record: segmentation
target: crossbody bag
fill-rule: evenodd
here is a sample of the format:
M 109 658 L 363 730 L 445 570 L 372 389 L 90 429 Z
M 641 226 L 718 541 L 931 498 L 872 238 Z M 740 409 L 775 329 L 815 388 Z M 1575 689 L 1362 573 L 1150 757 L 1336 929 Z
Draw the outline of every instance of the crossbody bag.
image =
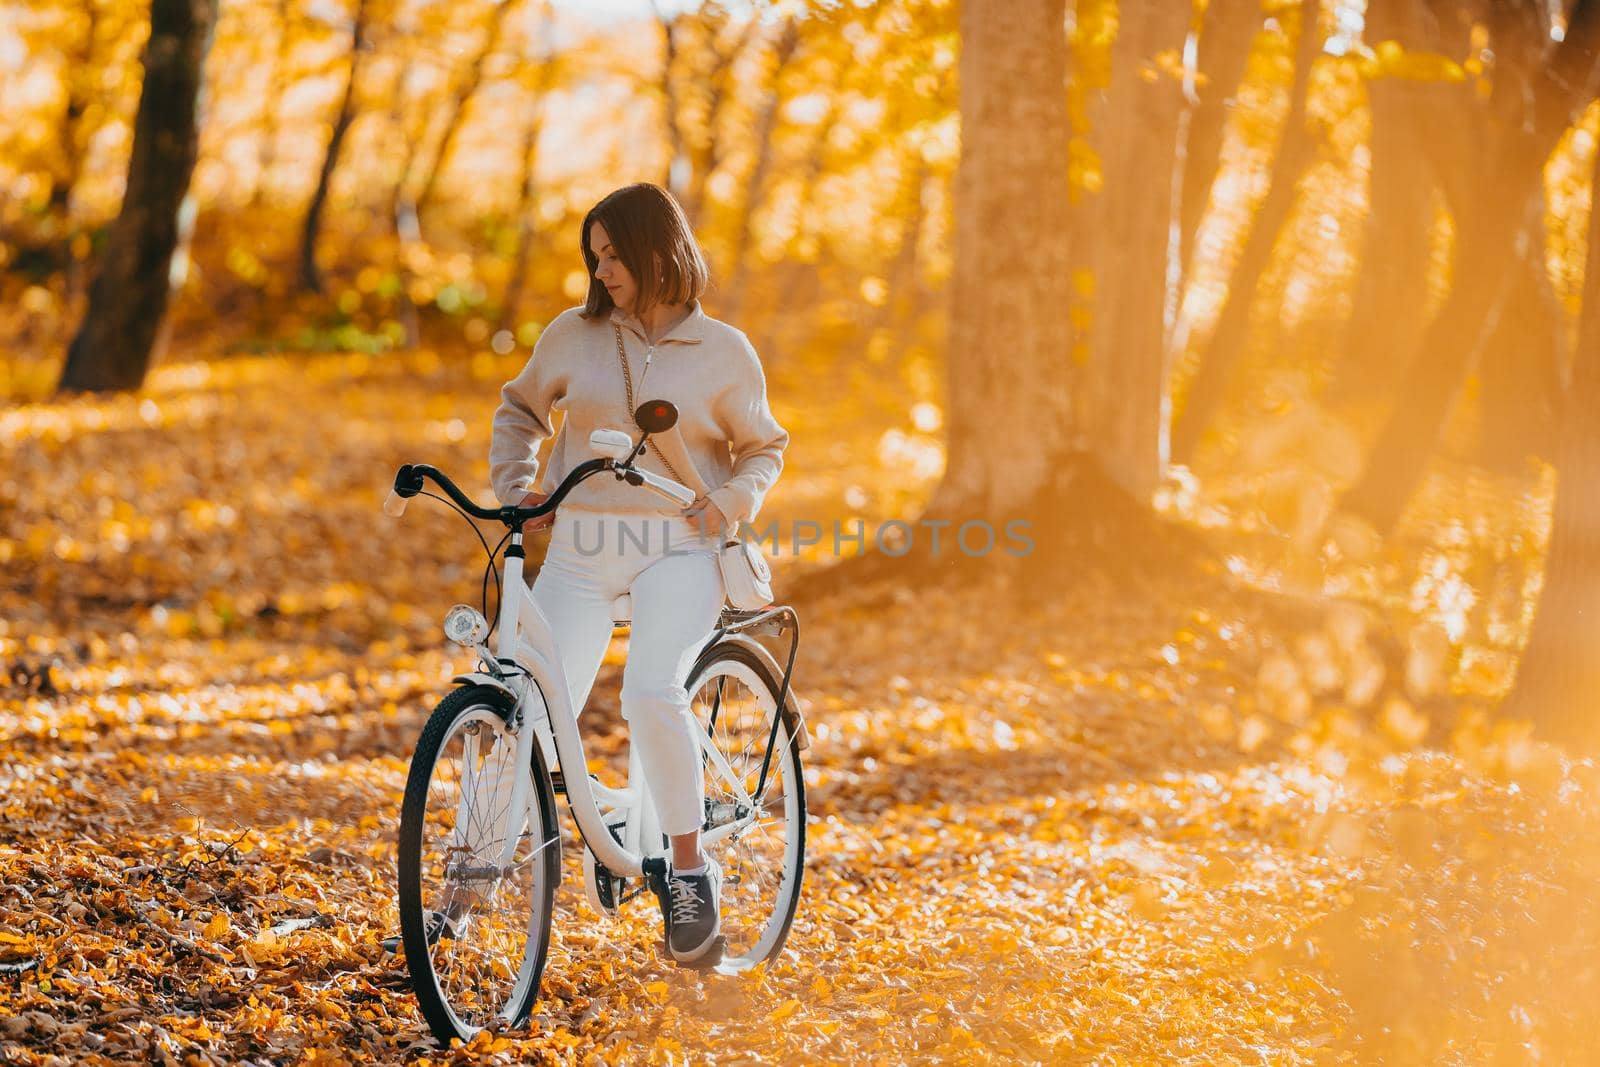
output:
M 716 552 L 728 601 L 739 610 L 756 610 L 773 603 L 770 565 L 759 545 L 736 535 L 740 523 L 729 526 L 728 536 Z M 635 410 L 634 394 L 620 327 L 613 323 L 617 352 L 625 386 L 627 407 L 630 413 Z M 676 470 L 652 438 L 646 442 L 673 479 L 687 486 L 691 485 Z

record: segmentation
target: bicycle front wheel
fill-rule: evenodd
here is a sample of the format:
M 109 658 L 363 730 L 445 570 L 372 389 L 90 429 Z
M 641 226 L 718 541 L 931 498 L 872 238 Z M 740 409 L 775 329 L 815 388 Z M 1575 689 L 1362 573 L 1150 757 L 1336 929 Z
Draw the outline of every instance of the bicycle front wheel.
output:
M 525 1022 L 538 991 L 550 941 L 555 889 L 559 876 L 559 832 L 554 797 L 538 743 L 532 746 L 532 766 L 516 766 L 517 739 L 508 726 L 514 709 L 512 696 L 493 686 L 461 687 L 441 701 L 425 726 L 411 764 L 401 818 L 398 855 L 398 896 L 405 956 L 419 1007 L 436 1037 L 446 1045 L 453 1037 L 468 1040 L 481 1029 L 520 1026 Z M 521 811 L 512 811 L 518 775 L 528 780 Z
M 798 716 L 781 716 L 773 734 L 780 680 L 758 654 L 736 642 L 722 642 L 702 654 L 687 683 L 692 711 L 725 765 L 702 752 L 702 771 L 706 790 L 705 850 L 720 863 L 724 878 L 721 894 L 722 968 L 740 971 L 777 955 L 790 932 L 800 893 L 804 864 L 806 803 L 797 733 Z

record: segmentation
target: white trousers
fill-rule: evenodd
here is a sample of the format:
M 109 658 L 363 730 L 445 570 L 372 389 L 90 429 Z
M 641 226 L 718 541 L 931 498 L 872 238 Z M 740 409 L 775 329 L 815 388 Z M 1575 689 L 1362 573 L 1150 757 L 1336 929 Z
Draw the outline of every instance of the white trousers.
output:
M 532 596 L 551 624 L 575 709 L 582 713 L 613 632 L 612 604 L 619 595 L 631 593 L 631 630 L 621 693 L 621 714 L 629 726 L 630 743 L 639 755 L 662 833 L 675 836 L 700 829 L 704 816 L 704 785 L 686 683 L 693 655 L 715 627 L 725 596 L 713 538 L 703 538 L 689 520 L 679 516 L 558 509 L 546 557 L 532 585 Z

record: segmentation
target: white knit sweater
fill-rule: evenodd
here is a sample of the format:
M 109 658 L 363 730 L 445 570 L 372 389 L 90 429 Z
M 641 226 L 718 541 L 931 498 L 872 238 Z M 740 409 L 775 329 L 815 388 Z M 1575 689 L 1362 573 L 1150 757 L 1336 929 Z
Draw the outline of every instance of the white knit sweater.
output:
M 789 434 L 770 413 L 760 360 L 744 332 L 706 315 L 696 300 L 688 316 L 651 346 L 639 318 L 620 309 L 594 319 L 583 319 L 580 307 L 564 311 L 541 333 L 523 370 L 502 388 L 502 402 L 494 415 L 490 455 L 492 487 L 502 504 L 517 503 L 527 491 L 551 492 L 576 465 L 597 455 L 587 444 L 593 430 L 608 427 L 639 436 L 628 407 L 612 323 L 619 325 L 632 377 L 635 407 L 647 400 L 667 399 L 678 407 L 678 421 L 673 433 L 654 437 L 684 482 L 708 495 L 730 522 L 752 521 L 781 471 Z M 679 514 L 679 507 L 650 491 L 602 474 L 587 478 L 561 505 L 574 509 Z M 540 479 L 539 443 L 552 435 L 551 409 L 565 412 Z M 671 476 L 649 448 L 637 461 L 640 468 Z

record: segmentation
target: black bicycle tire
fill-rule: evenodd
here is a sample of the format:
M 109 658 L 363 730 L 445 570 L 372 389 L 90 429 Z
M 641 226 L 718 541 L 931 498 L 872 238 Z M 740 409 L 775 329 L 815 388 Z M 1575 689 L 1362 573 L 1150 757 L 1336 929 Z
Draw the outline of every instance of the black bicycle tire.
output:
M 442 998 L 427 947 L 421 896 L 420 862 L 428 786 L 441 744 L 460 715 L 470 707 L 488 707 L 507 720 L 514 710 L 512 696 L 489 684 L 458 687 L 439 702 L 426 723 L 412 757 L 402 809 L 397 860 L 397 892 L 406 964 L 418 1006 L 438 1041 L 447 1046 L 452 1037 L 471 1038 L 455 1025 L 454 1016 Z M 555 892 L 560 875 L 560 848 L 547 846 L 542 854 L 546 870 L 544 899 L 535 901 L 545 916 L 536 939 L 534 975 L 512 1020 L 514 1027 L 525 1023 L 539 994 L 553 930 Z M 532 746 L 532 782 L 540 792 L 542 844 L 560 836 L 553 789 L 539 743 Z
M 807 810 L 803 765 L 800 754 L 799 730 L 803 728 L 791 686 L 782 715 L 788 739 L 786 758 L 793 762 L 789 769 L 799 805 L 797 863 L 793 892 L 789 897 L 778 936 L 762 959 L 769 960 L 779 955 L 787 942 L 804 888 Z M 704 672 L 721 660 L 729 658 L 749 667 L 766 687 L 775 707 L 780 689 L 780 678 L 775 675 L 770 664 L 741 642 L 726 640 L 715 643 L 703 652 L 689 673 L 687 689 L 692 699 L 699 686 L 694 684 Z

